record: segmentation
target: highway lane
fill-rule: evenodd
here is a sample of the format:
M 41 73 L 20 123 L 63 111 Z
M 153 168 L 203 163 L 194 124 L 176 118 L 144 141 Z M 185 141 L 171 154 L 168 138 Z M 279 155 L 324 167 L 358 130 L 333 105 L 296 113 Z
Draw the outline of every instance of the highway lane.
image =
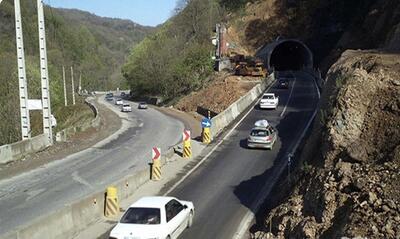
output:
M 95 191 L 102 190 L 111 183 L 138 170 L 148 167 L 148 163 L 151 159 L 151 147 L 157 146 L 161 147 L 162 151 L 179 142 L 184 127 L 182 123 L 153 109 L 143 110 L 138 110 L 137 105 L 133 104 L 133 112 L 128 114 L 128 120 L 131 126 L 126 132 L 120 135 L 115 139 L 99 147 L 94 147 L 65 159 L 54 162 L 32 171 L 12 178 L 0 181 L 0 235 L 18 226 L 26 223 L 37 217 L 48 213 L 62 207 L 63 205 L 85 196 Z
M 272 172 L 286 161 L 288 152 L 292 150 L 312 115 L 318 101 L 317 91 L 312 78 L 307 74 L 300 72 L 295 72 L 296 79 L 291 82 L 294 91 L 274 88 L 269 89 L 280 96 L 280 106 L 275 110 L 260 110 L 256 108 L 243 120 L 233 132 L 220 146 L 216 151 L 211 154 L 210 158 L 169 194 L 185 200 L 192 200 L 196 208 L 196 212 L 194 225 L 183 233 L 180 238 L 194 239 L 213 238 L 224 239 L 233 237 L 245 215 L 250 211 L 255 211 L 254 206 L 261 189 L 266 184 L 272 184 Z M 272 151 L 246 149 L 246 139 L 255 121 L 265 118 L 277 128 L 279 138 Z

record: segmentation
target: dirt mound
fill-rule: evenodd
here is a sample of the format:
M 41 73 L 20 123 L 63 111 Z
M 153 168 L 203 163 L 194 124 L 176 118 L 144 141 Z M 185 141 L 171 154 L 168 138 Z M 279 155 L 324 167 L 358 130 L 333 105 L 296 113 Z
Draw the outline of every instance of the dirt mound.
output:
M 202 89 L 198 91 L 194 92 L 183 98 L 173 107 L 185 112 L 196 112 L 198 107 L 208 109 L 216 113 L 220 113 L 242 96 L 246 94 L 250 90 L 257 84 L 260 83 L 262 78 L 254 77 L 249 77 L 233 76 L 227 73 L 219 73 L 213 81 L 208 85 Z
M 316 153 L 306 162 L 298 173 L 297 185 L 284 202 L 270 211 L 265 220 L 268 233 L 260 231 L 254 234 L 253 238 L 335 238 L 343 236 L 351 237 L 386 238 L 399 238 L 400 232 L 400 95 L 400 55 L 375 52 L 346 51 L 341 58 L 329 71 L 321 111 L 317 119 L 323 132 L 314 145 L 308 144 L 304 151 L 311 152 L 307 147 L 318 149 Z M 270 220 L 272 230 L 269 234 Z

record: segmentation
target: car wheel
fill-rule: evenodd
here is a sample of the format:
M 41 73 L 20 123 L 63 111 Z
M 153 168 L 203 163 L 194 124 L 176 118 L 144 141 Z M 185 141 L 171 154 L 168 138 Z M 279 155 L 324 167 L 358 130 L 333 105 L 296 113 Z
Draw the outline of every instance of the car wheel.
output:
M 187 228 L 190 228 L 192 226 L 193 222 L 193 211 L 191 211 L 189 215 L 188 221 L 187 224 Z

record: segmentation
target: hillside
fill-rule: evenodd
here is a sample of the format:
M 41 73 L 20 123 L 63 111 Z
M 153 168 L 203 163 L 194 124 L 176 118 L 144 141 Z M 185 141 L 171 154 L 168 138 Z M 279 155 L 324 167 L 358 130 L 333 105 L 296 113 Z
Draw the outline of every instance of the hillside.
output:
M 129 52 L 131 47 L 139 42 L 148 34 L 154 30 L 149 27 L 144 27 L 130 21 L 98 17 L 92 14 L 76 10 L 55 9 L 45 6 L 49 71 L 52 103 L 52 107 L 60 127 L 64 127 L 64 122 L 69 122 L 68 117 L 79 118 L 81 111 L 86 108 L 81 105 L 64 110 L 62 79 L 62 66 L 66 67 L 67 88 L 69 103 L 71 99 L 70 67 L 74 66 L 76 85 L 77 89 L 78 77 L 82 75 L 82 88 L 89 90 L 99 90 L 114 89 L 118 87 L 125 87 L 120 68 Z M 13 103 L 18 101 L 17 66 L 15 42 L 14 15 L 13 0 L 4 0 L 0 6 L 0 63 L 0 83 L 2 87 L 0 91 L 0 145 L 12 142 L 18 141 L 20 137 L 19 124 L 19 108 Z M 40 86 L 39 59 L 36 6 L 36 1 L 21 1 L 27 74 L 29 98 L 40 98 Z M 40 115 L 35 111 L 32 115 L 33 128 L 33 136 L 41 131 Z

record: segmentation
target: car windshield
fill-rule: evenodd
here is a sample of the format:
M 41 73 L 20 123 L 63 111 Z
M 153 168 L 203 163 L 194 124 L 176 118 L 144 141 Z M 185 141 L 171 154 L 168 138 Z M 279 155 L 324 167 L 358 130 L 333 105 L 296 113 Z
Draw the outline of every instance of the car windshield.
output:
M 125 213 L 121 219 L 120 223 L 137 224 L 160 224 L 160 209 L 158 208 L 129 208 L 126 213 Z
M 274 96 L 270 95 L 265 95 L 264 94 L 263 99 L 274 99 Z
M 257 129 L 253 129 L 255 130 L 252 130 L 250 135 L 252 136 L 263 137 L 268 136 L 269 134 L 267 130 Z
M 131 105 L 127 104 L 122 105 L 125 107 L 129 107 Z

